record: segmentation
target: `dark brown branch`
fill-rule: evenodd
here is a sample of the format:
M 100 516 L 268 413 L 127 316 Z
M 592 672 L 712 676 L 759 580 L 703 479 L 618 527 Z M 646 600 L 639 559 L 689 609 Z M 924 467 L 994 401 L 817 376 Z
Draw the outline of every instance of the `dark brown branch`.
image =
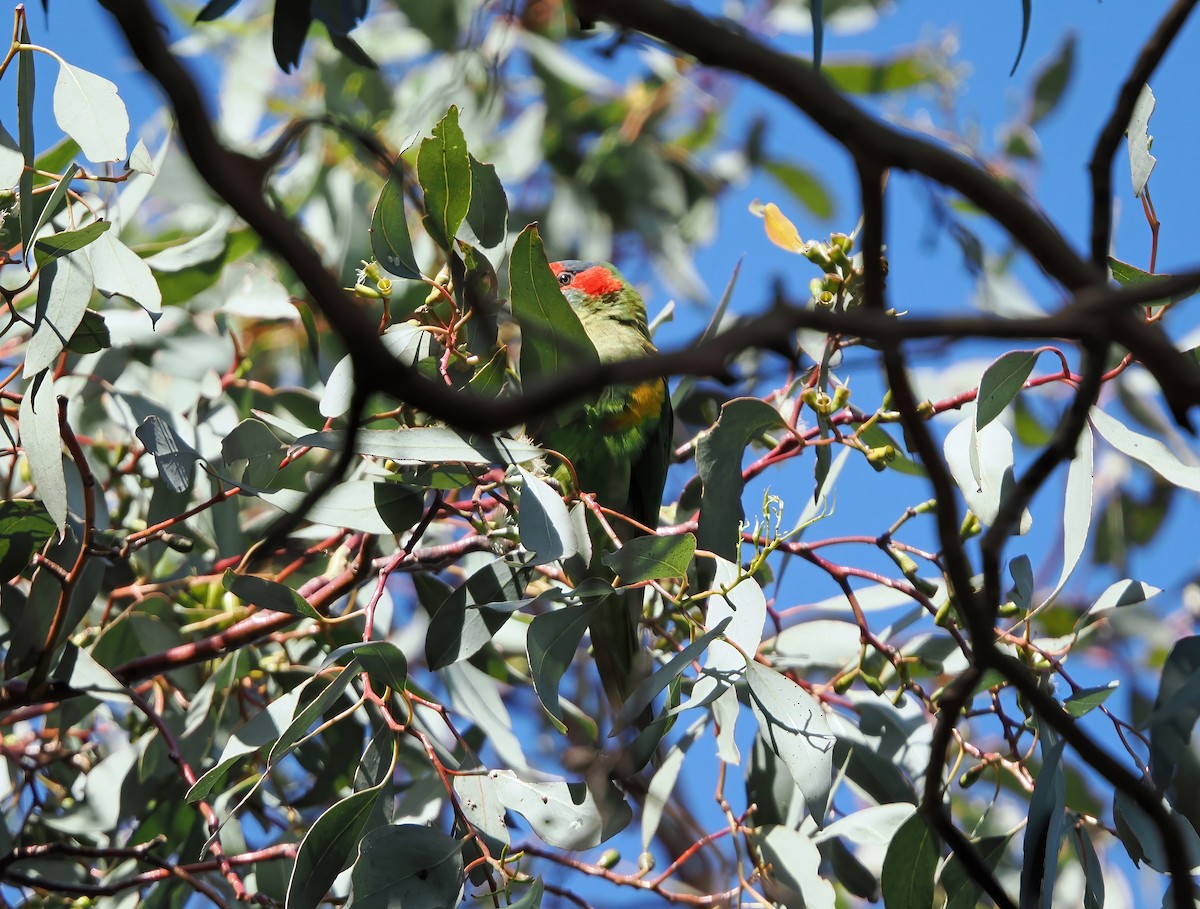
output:
M 923 419 L 917 412 L 917 402 L 910 386 L 903 356 L 898 339 L 890 339 L 882 344 L 885 367 L 894 399 L 900 411 L 907 436 L 913 442 L 927 470 L 938 502 L 937 522 L 950 582 L 949 596 L 957 596 L 967 620 L 974 650 L 991 646 L 992 625 L 985 620 L 972 592 L 970 563 L 960 540 L 955 487 Z M 971 667 L 941 709 L 933 737 L 920 809 L 925 818 L 941 835 L 961 861 L 964 868 L 1001 909 L 1015 909 L 1014 903 L 967 837 L 956 827 L 943 802 L 943 774 L 952 735 L 962 708 L 970 699 L 973 688 L 972 677 L 980 674 L 979 668 Z M 885 208 L 882 170 L 875 163 L 857 160 L 863 211 L 863 272 L 864 306 L 870 313 L 883 314 L 887 307 L 882 264 L 885 235 Z
M 1112 162 L 1121 139 L 1127 129 L 1133 110 L 1141 91 L 1173 42 L 1196 4 L 1197 0 L 1176 0 L 1145 44 L 1121 88 L 1111 113 L 1098 137 L 1089 166 L 1092 179 L 1091 257 L 1095 265 L 1105 268 L 1110 244 L 1112 212 Z

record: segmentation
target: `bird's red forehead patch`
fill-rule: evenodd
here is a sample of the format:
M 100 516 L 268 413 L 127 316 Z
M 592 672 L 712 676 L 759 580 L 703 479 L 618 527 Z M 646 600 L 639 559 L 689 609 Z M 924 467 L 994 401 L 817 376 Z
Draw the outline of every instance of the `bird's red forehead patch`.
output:
M 593 296 L 602 296 L 607 294 L 621 291 L 623 287 L 621 280 L 608 269 L 599 265 L 595 265 L 575 274 L 573 279 L 568 286 L 585 294 Z M 549 264 L 553 273 L 557 276 L 567 269 L 561 262 L 554 262 Z

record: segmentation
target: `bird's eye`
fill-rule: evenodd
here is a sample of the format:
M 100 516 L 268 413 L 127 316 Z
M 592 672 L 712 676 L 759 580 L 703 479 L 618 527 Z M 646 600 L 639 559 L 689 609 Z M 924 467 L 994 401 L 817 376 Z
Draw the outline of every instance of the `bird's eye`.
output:
M 574 274 L 567 271 L 559 272 L 558 279 L 560 285 L 565 286 L 571 284 Z

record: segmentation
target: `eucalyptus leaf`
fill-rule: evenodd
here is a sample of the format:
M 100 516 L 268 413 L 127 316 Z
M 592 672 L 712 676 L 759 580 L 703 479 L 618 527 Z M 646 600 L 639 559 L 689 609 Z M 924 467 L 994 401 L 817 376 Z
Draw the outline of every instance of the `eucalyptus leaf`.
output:
M 351 894 L 346 909 L 391 909 L 402 906 L 406 909 L 444 909 L 460 904 L 464 887 L 464 867 L 461 845 L 457 839 L 424 826 L 404 824 L 382 827 L 367 834 L 363 839 L 351 875 Z
M 116 161 L 125 159 L 127 151 L 126 142 L 130 124 L 127 110 L 118 95 L 116 86 L 109 80 L 60 60 L 60 68 L 53 95 L 53 107 L 55 119 L 63 130 L 79 143 L 84 155 L 94 162 Z
M 44 505 L 55 526 L 61 531 L 65 528 L 68 509 L 66 479 L 63 464 L 58 405 L 54 392 L 54 380 L 48 372 L 42 372 L 32 377 L 25 389 L 19 409 L 19 421 L 21 441 L 29 466 L 37 497 Z
M 470 157 L 459 122 L 459 112 L 457 106 L 451 106 L 444 117 L 433 129 L 432 136 L 422 141 L 417 158 L 418 175 L 424 194 L 426 212 L 425 225 L 430 236 L 441 249 L 450 251 L 456 233 L 469 212 L 472 196 L 472 169 Z
M 810 815 L 818 825 L 823 824 L 832 784 L 834 736 L 820 704 L 801 687 L 780 673 L 751 660 L 747 665 L 746 675 L 749 686 L 751 707 L 758 722 L 762 737 L 785 764 L 804 796 Z

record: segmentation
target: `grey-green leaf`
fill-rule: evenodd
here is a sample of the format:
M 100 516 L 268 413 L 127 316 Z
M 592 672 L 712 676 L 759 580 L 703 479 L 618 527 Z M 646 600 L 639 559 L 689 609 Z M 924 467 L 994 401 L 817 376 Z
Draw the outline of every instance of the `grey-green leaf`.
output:
M 1065 805 L 1066 779 L 1061 762 L 1064 743 L 1061 739 L 1050 747 L 1043 739 L 1043 763 L 1037 775 L 1035 787 L 1029 803 L 1029 814 L 1023 844 L 1024 857 L 1021 878 L 1021 907 L 1042 907 L 1048 909 L 1052 904 L 1054 885 L 1057 873 L 1059 853 L 1066 820 Z
M 598 603 L 591 603 L 582 606 L 568 607 L 546 612 L 535 617 L 528 627 L 527 638 L 527 653 L 535 691 L 540 701 L 560 732 L 567 732 L 558 694 L 559 684 L 575 655 Z
M 1126 135 L 1134 196 L 1141 196 L 1156 164 L 1156 158 L 1149 153 L 1153 138 L 1148 134 L 1148 123 L 1155 106 L 1155 99 L 1149 85 L 1145 85 L 1140 93 L 1132 113 Z
M 162 312 L 162 293 L 150 268 L 143 259 L 121 241 L 110 231 L 102 234 L 86 247 L 91 263 L 94 282 L 97 289 L 107 296 L 118 295 L 128 298 L 154 316 Z
M 166 420 L 152 413 L 135 429 L 135 434 L 155 460 L 161 478 L 173 492 L 183 492 L 189 488 L 193 480 L 195 463 L 200 459 L 199 454 L 179 436 Z
M 593 848 L 623 830 L 632 818 L 632 812 L 619 790 L 611 781 L 589 783 L 553 781 L 549 782 L 531 782 L 521 779 L 511 771 L 494 770 L 488 773 L 459 778 L 465 784 L 471 781 L 478 783 L 482 797 L 471 805 L 463 804 L 463 809 L 471 820 L 506 809 L 521 814 L 540 838 L 551 846 L 572 851 Z
M 460 903 L 464 884 L 464 868 L 460 843 L 456 839 L 424 826 L 408 824 L 382 827 L 367 834 L 362 840 L 359 853 L 351 874 L 351 892 L 347 909 L 449 909 Z
M 49 367 L 64 349 L 83 320 L 93 289 L 91 269 L 87 257 L 82 254 L 72 254 L 46 264 L 39 274 L 39 283 L 34 332 L 28 343 L 23 374 L 28 377 Z
M 717 423 L 699 438 L 696 455 L 697 468 L 702 482 L 702 502 L 700 522 L 697 534 L 699 547 L 727 558 L 736 558 L 738 543 L 738 528 L 743 516 L 742 505 L 742 459 L 747 445 L 765 431 L 785 426 L 783 418 L 773 407 L 756 398 L 737 398 L 723 404 Z
M 409 530 L 420 518 L 424 507 L 420 491 L 399 483 L 352 480 L 336 486 L 307 510 L 306 518 L 311 522 L 334 527 L 344 527 L 368 533 L 393 534 Z M 304 493 L 293 490 L 281 490 L 277 492 L 260 494 L 262 499 L 286 512 L 295 512 L 304 498 Z
M 315 821 L 306 834 L 298 849 L 288 889 L 286 904 L 287 909 L 316 909 L 324 899 L 335 879 L 348 864 L 369 815 L 380 793 L 379 787 L 358 792 L 335 804 Z
M 542 456 L 543 451 L 535 445 L 499 436 L 482 436 L 466 434 L 447 427 L 418 427 L 392 430 L 359 430 L 351 447 L 356 453 L 389 459 L 398 463 L 415 465 L 444 463 L 491 464 L 502 465 L 531 462 Z M 345 440 L 344 431 L 331 430 L 303 435 L 295 441 L 296 446 L 314 447 L 337 451 L 343 447 Z
M 780 673 L 755 661 L 749 661 L 745 675 L 749 684 L 751 705 L 763 738 L 786 765 L 796 784 L 802 791 L 811 817 L 819 824 L 823 823 L 832 783 L 834 736 L 820 704 L 804 689 Z
M 519 503 L 518 524 L 522 545 L 535 555 L 531 565 L 542 565 L 572 556 L 578 551 L 573 527 L 568 510 L 560 494 L 545 481 L 525 470 L 518 469 L 523 482 Z
M 26 387 L 19 410 L 20 435 L 38 498 L 45 506 L 56 527 L 61 530 L 65 527 L 68 509 L 66 483 L 62 455 L 62 446 L 58 418 L 58 406 L 54 391 L 54 381 L 48 371 L 33 377 Z
M 78 142 L 85 156 L 95 162 L 119 161 L 125 159 L 127 148 L 126 141 L 130 125 L 127 111 L 117 92 L 116 86 L 107 79 L 60 61 L 60 69 L 53 96 L 53 108 L 56 121 L 65 132 Z

